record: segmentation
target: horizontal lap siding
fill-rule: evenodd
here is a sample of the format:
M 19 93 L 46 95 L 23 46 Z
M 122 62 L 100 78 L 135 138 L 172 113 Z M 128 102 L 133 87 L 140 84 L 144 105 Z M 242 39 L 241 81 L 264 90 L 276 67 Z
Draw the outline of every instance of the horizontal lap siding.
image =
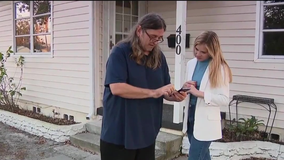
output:
M 53 20 L 53 40 L 54 58 L 33 58 L 25 57 L 25 63 L 23 81 L 23 86 L 27 87 L 27 91 L 23 92 L 22 99 L 42 104 L 88 113 L 90 101 L 89 58 L 89 9 L 89 2 L 79 1 L 54 1 Z M 6 49 L 10 45 L 12 45 L 12 30 L 11 28 L 12 22 L 11 2 L 6 5 L 0 1 L 0 27 L 0 42 L 0 50 Z M 9 62 L 7 66 L 11 75 L 15 74 L 16 78 L 19 74 L 19 70 L 15 70 L 15 66 L 13 62 Z M 3 15 L 6 18 L 2 18 Z
M 12 45 L 12 33 L 11 27 L 12 23 L 12 19 L 11 12 L 12 14 L 11 7 L 11 2 L 0 2 L 0 37 L 0 52 L 2 52 L 2 53 L 6 51 L 8 47 Z
M 276 119 L 275 125 L 284 129 L 284 100 L 281 99 L 284 97 L 284 64 L 278 63 L 266 63 L 254 62 L 255 42 L 256 10 L 256 2 L 252 1 L 241 2 L 233 1 L 211 1 L 203 2 L 193 1 L 188 1 L 187 20 L 186 31 L 191 34 L 190 43 L 190 48 L 186 50 L 186 56 L 187 60 L 194 57 L 192 51 L 195 38 L 204 30 L 214 30 L 219 36 L 219 37 L 224 55 L 232 69 L 233 75 L 233 82 L 230 87 L 230 95 L 231 97 L 236 94 L 241 94 L 265 97 L 274 98 L 278 108 L 278 113 Z M 175 34 L 176 22 L 176 2 L 166 1 L 149 1 L 148 12 L 156 12 L 163 16 L 167 24 L 167 30 L 164 37 L 166 37 L 171 34 Z M 252 104 L 240 104 L 239 113 L 246 116 L 255 115 L 262 118 L 267 118 L 268 112 L 261 107 L 258 107 Z M 174 84 L 174 62 L 175 50 L 168 48 L 166 39 L 161 45 L 169 64 L 171 79 Z M 225 108 L 222 110 L 226 111 L 229 109 Z

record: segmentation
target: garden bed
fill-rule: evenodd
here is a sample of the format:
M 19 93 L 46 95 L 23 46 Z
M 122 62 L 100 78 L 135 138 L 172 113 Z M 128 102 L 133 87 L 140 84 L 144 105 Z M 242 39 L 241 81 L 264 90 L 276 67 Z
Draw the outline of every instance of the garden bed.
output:
M 0 122 L 4 123 L 8 125 L 29 133 L 37 136 L 41 136 L 45 138 L 50 139 L 57 142 L 64 142 L 68 140 L 69 140 L 70 136 L 74 135 L 78 133 L 81 133 L 86 131 L 84 123 L 76 123 L 70 124 L 72 123 L 67 122 L 68 125 L 64 125 L 64 120 L 59 118 L 52 120 L 50 119 L 54 119 L 51 117 L 47 118 L 47 116 L 40 116 L 37 114 L 35 114 L 31 111 L 23 110 L 23 109 L 7 111 L 7 107 L 6 110 L 0 109 Z M 45 121 L 41 120 L 44 119 Z M 57 121 L 57 124 L 53 124 L 56 123 Z M 35 117 L 38 116 L 40 117 Z M 50 120 L 52 121 L 47 121 Z
M 69 125 L 76 124 L 78 123 L 72 120 L 68 120 L 61 118 L 55 118 L 43 115 L 44 114 L 37 113 L 30 110 L 22 109 L 23 108 L 14 107 L 6 105 L 0 105 L 0 109 L 3 110 L 7 111 L 21 115 L 32 118 L 40 120 L 46 122 L 58 125 Z
M 272 142 L 278 144 L 284 145 L 284 142 L 283 142 L 276 140 L 269 140 L 265 137 L 267 137 L 267 133 L 266 133 L 262 131 L 257 131 L 257 130 L 253 132 L 248 136 L 242 136 L 241 140 L 237 139 L 236 132 L 230 132 L 230 130 L 226 128 L 225 127 L 222 131 L 223 138 L 219 140 L 215 141 L 218 142 L 233 142 L 250 141 L 261 141 Z
M 257 141 L 252 141 L 230 142 L 216 142 L 218 141 L 212 142 L 212 143 L 210 147 L 210 152 L 212 160 L 224 160 L 228 159 L 237 160 L 284 160 L 284 145 L 282 145 L 270 142 L 264 141 L 259 141 L 255 140 Z M 190 145 L 188 139 L 189 138 L 185 136 L 183 139 L 182 144 L 182 154 L 188 154 L 189 149 Z
M 251 125 L 253 126 L 246 125 L 250 123 L 241 123 L 238 125 L 233 125 L 228 126 L 222 130 L 222 135 L 223 135 L 222 139 L 212 142 L 210 149 L 210 153 L 213 160 L 225 159 L 244 160 L 284 160 L 284 142 L 276 140 L 269 140 L 267 137 L 267 133 L 258 130 L 258 125 Z M 184 137 L 182 144 L 182 154 L 188 154 L 188 152 L 190 145 L 187 137 Z M 253 117 L 246 122 L 258 121 Z

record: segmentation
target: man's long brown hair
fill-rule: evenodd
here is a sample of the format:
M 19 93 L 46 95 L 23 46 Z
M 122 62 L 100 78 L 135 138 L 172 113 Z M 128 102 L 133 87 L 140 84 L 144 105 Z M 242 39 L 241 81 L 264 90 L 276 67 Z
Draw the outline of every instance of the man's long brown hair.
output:
M 212 59 L 209 65 L 209 78 L 211 85 L 212 88 L 219 87 L 220 85 L 224 85 L 221 72 L 221 66 L 223 65 L 224 67 L 225 81 L 229 81 L 230 84 L 232 81 L 232 73 L 230 68 L 223 55 L 220 44 L 219 39 L 216 33 L 212 31 L 205 31 L 196 38 L 194 44 L 194 54 L 196 45 L 203 44 L 207 49 L 209 54 Z M 229 79 L 225 79 L 228 77 L 229 77 Z
M 155 13 L 148 13 L 139 19 L 139 21 L 133 27 L 127 37 L 116 44 L 126 43 L 130 43 L 132 47 L 132 49 L 131 58 L 137 63 L 141 65 L 144 65 L 150 68 L 155 69 L 161 66 L 161 51 L 160 46 L 156 45 L 148 56 L 147 57 L 144 53 L 143 47 L 141 45 L 139 38 L 136 33 L 138 26 L 141 26 L 141 28 L 144 32 L 148 29 L 158 30 L 163 28 L 165 32 L 166 30 L 166 25 L 164 19 L 159 15 Z

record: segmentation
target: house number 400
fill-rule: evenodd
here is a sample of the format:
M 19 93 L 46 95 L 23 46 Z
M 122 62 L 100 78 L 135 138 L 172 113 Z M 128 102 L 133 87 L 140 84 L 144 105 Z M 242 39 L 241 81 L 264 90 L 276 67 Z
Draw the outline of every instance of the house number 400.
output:
M 181 45 L 180 47 L 181 41 L 181 31 L 182 33 L 181 29 L 181 25 L 176 29 L 176 33 L 178 33 L 176 36 L 176 45 L 177 43 L 176 48 L 176 54 L 179 55 L 180 55 L 181 51 Z

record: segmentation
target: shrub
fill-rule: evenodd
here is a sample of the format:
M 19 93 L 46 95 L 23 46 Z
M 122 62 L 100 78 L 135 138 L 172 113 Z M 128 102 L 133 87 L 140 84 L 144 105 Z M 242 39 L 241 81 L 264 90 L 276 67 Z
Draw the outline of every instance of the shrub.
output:
M 7 61 L 10 57 L 13 52 L 11 49 L 11 45 L 6 52 L 7 53 L 4 53 L 0 52 L 0 62 L 1 60 L 0 69 L 0 105 L 2 105 L 12 107 L 19 107 L 17 103 L 18 103 L 19 97 L 22 96 L 21 91 L 27 89 L 24 87 L 22 87 L 23 68 L 24 64 L 24 57 L 22 56 L 18 57 L 20 58 L 15 58 L 16 66 L 17 64 L 17 69 L 20 68 L 20 73 L 19 80 L 16 82 L 15 83 L 14 77 L 9 76 L 7 72 L 7 69 L 5 65 Z

